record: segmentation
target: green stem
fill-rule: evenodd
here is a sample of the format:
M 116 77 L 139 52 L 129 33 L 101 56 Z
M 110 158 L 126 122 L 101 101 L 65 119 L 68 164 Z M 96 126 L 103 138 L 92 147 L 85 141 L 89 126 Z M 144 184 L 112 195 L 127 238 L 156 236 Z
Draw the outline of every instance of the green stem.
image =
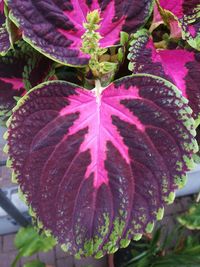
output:
M 15 258 L 11 265 L 11 267 L 16 267 L 16 265 L 20 259 L 23 255 L 23 251 L 20 251 Z

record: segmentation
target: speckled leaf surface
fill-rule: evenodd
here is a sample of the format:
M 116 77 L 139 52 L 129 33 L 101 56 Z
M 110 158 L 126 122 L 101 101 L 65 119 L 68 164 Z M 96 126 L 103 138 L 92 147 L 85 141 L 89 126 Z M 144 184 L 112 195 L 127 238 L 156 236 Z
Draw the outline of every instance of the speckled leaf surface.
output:
M 4 12 L 4 4 L 3 0 L 0 0 L 0 54 L 4 55 L 9 49 L 10 47 L 10 43 L 8 31 L 7 31 L 5 23 L 6 23 L 6 18 Z
M 167 14 L 170 26 L 171 32 L 171 36 L 175 38 L 181 36 L 181 32 L 184 39 L 186 39 L 191 46 L 199 50 L 200 50 L 200 4 L 199 0 L 183 0 L 173 1 L 163 0 L 159 0 L 159 5 L 160 3 L 161 8 L 168 12 L 169 11 L 172 15 Z M 163 19 L 161 15 L 157 6 L 158 5 L 155 5 L 154 10 L 154 16 L 153 23 L 155 26 L 160 24 L 163 23 Z
M 1 55 L 5 55 L 10 48 L 10 44 L 9 35 L 7 29 L 3 26 L 4 27 L 0 27 L 0 53 Z
M 11 17 L 16 24 L 20 27 L 23 33 L 24 39 L 41 52 L 53 59 L 59 62 L 69 65 L 84 65 L 88 63 L 88 56 L 82 53 L 80 49 L 82 45 L 82 37 L 85 31 L 83 25 L 86 21 L 86 16 L 88 12 L 98 9 L 102 18 L 100 32 L 102 38 L 100 42 L 102 47 L 109 47 L 119 42 L 120 31 L 135 32 L 146 21 L 150 14 L 152 4 L 153 0 L 140 0 L 142 1 L 132 0 L 123 1 L 115 0 L 110 1 L 104 0 L 82 0 L 42 0 L 8 0 L 8 5 L 11 10 Z
M 26 91 L 35 86 L 41 82 L 45 81 L 47 77 L 51 74 L 52 62 L 38 53 L 34 52 L 32 48 L 26 45 L 22 44 L 21 47 L 16 47 L 16 50 L 10 50 L 5 57 L 0 57 L 0 118 L 1 124 L 5 122 L 7 118 L 12 114 L 12 108 L 17 104 L 16 98 L 21 97 Z
M 58 240 L 72 254 L 80 257 L 92 255 L 98 258 L 107 253 L 113 253 L 120 247 L 127 247 L 131 238 L 138 239 L 142 234 L 151 230 L 154 220 L 161 217 L 164 204 L 172 200 L 174 190 L 185 183 L 185 173 L 191 166 L 191 157 L 196 149 L 196 142 L 193 136 L 195 134 L 191 110 L 177 88 L 165 80 L 151 75 L 136 75 L 121 79 L 112 84 L 101 92 L 98 86 L 92 91 L 88 91 L 75 85 L 60 81 L 47 82 L 33 89 L 19 102 L 9 123 L 8 140 L 9 163 L 13 169 L 15 177 L 19 184 L 29 203 L 45 229 L 49 229 Z
M 195 119 L 199 119 L 200 115 L 200 53 L 198 52 L 188 51 L 183 49 L 169 50 L 156 50 L 152 40 L 145 31 L 141 31 L 136 35 L 136 39 L 132 43 L 132 45 L 130 49 L 130 53 L 128 57 L 130 61 L 130 69 L 133 70 L 133 73 L 147 73 L 159 76 L 164 78 L 174 83 L 182 92 L 183 96 L 189 100 L 189 104 L 193 110 L 193 115 Z

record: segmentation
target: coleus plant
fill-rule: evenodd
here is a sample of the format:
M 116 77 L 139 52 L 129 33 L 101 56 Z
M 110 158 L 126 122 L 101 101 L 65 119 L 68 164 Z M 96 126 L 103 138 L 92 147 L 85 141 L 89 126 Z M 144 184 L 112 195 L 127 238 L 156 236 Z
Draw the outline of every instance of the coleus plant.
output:
M 181 36 L 193 47 L 199 50 L 200 48 L 200 5 L 199 0 L 188 0 L 190 1 L 184 0 L 172 1 L 160 0 L 158 1 L 156 0 L 156 4 L 154 7 L 154 14 L 153 21 L 151 26 L 151 30 L 157 27 L 161 24 L 167 24 L 171 31 L 170 36 L 173 38 L 180 38 Z
M 152 0 L 128 1 L 87 0 L 83 1 L 67 0 L 5 0 L 7 18 L 18 27 L 19 39 L 1 60 L 2 65 L 0 94 L 4 120 L 11 115 L 7 123 L 8 131 L 5 137 L 8 141 L 5 150 L 9 155 L 8 164 L 13 170 L 13 180 L 17 181 L 25 198 L 38 222 L 39 227 L 55 237 L 65 250 L 77 257 L 92 256 L 98 258 L 108 253 L 113 253 L 120 247 L 127 247 L 131 239 L 138 240 L 144 233 L 151 231 L 155 220 L 162 218 L 164 205 L 173 201 L 175 189 L 184 186 L 186 173 L 193 165 L 192 155 L 197 151 L 197 144 L 194 138 L 199 119 L 199 80 L 200 74 L 198 49 L 199 37 L 199 11 L 192 21 L 184 19 L 183 33 L 173 45 L 174 50 L 170 50 L 171 40 L 170 34 L 158 51 L 158 45 L 152 37 L 160 32 L 155 29 L 151 37 L 152 26 L 151 15 L 156 3 L 159 7 L 160 17 L 164 17 L 161 4 Z M 184 34 L 185 28 L 190 27 L 190 23 L 194 24 L 196 34 L 193 42 Z M 198 2 L 192 1 L 191 10 L 199 10 Z M 68 82 L 69 73 L 74 73 L 74 83 Z M 23 63 L 18 63 L 16 55 L 19 51 Z M 165 32 L 161 32 L 160 37 L 169 33 L 171 27 Z M 18 103 L 13 100 L 13 96 L 18 96 Z M 185 1 L 179 1 L 181 8 Z M 130 62 L 128 70 L 127 58 Z M 12 32 L 7 28 L 8 35 Z M 65 80 L 60 80 L 61 75 Z

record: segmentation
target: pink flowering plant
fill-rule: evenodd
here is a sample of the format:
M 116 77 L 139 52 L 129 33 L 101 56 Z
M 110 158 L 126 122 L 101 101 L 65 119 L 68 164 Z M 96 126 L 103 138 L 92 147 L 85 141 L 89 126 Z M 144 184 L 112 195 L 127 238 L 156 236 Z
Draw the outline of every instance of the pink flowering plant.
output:
M 200 118 L 200 51 L 200 7 L 199 0 L 162 0 L 158 1 L 148 0 L 17 0 L 0 0 L 0 105 L 1 125 L 6 123 L 8 130 L 5 136 L 7 143 L 5 150 L 8 154 L 8 165 L 13 171 L 13 181 L 17 182 L 24 197 L 39 228 L 54 237 L 64 250 L 77 257 L 93 256 L 99 258 L 108 253 L 113 253 L 119 248 L 127 247 L 131 239 L 139 240 L 144 233 L 152 231 L 155 219 L 162 219 L 164 206 L 174 201 L 175 190 L 185 184 L 186 172 L 193 167 L 193 155 L 199 150 L 195 137 Z

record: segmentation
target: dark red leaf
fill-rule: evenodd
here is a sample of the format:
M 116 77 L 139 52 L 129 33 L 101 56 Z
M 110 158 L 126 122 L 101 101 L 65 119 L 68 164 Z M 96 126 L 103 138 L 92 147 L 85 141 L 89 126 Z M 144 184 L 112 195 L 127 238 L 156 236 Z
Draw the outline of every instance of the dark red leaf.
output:
M 190 109 L 175 86 L 163 79 L 148 75 L 137 75 L 132 77 L 126 77 L 103 89 L 97 84 L 94 90 L 88 91 L 66 82 L 58 81 L 48 82 L 40 85 L 31 91 L 19 102 L 11 119 L 8 134 L 8 148 L 10 159 L 10 163 L 20 186 L 28 201 L 45 229 L 49 229 L 58 240 L 70 253 L 80 257 L 91 256 L 100 257 L 107 253 L 113 253 L 120 247 L 126 247 L 132 238 L 138 239 L 144 232 L 150 230 L 155 219 L 160 216 L 164 204 L 172 198 L 174 190 L 184 184 L 186 171 L 191 167 L 191 156 L 196 150 L 196 142 L 193 137 L 195 133 Z

